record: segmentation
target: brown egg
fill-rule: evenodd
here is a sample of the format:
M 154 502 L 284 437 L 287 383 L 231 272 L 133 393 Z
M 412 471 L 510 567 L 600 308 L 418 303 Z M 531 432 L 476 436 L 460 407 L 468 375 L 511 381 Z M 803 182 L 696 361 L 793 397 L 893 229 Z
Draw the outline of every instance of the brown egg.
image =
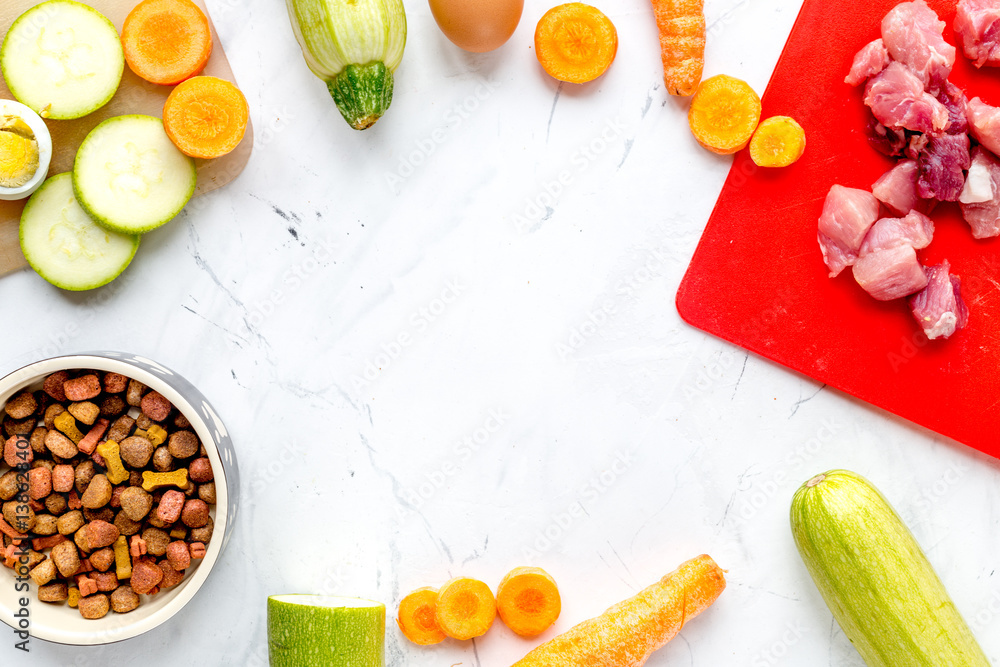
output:
M 504 44 L 513 33 L 517 26 L 523 10 L 523 0 L 429 0 L 430 9 L 442 32 L 455 44 L 466 51 L 475 52 L 485 52 L 493 50 Z

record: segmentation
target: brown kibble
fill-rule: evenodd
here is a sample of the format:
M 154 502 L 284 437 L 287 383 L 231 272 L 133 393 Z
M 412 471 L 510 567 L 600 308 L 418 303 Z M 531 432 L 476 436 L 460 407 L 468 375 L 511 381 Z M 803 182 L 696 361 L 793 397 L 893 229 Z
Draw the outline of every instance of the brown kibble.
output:
M 44 439 L 47 433 L 48 429 L 42 426 L 37 426 L 32 432 L 29 438 L 29 444 L 34 454 L 43 454 L 46 450 L 44 443 Z
M 143 413 L 136 416 L 136 428 L 146 432 L 154 423 L 148 416 Z
M 89 521 L 101 520 L 102 521 L 109 522 L 113 521 L 115 514 L 113 510 L 110 507 L 106 506 L 98 509 L 91 509 L 85 508 L 83 509 L 84 517 Z
M 83 461 L 76 466 L 75 471 L 75 490 L 79 493 L 83 494 L 97 472 L 93 461 L 88 459 Z
M 214 473 L 210 461 L 207 457 L 203 457 L 192 460 L 189 466 L 189 478 L 193 481 L 199 483 L 209 482 L 214 479 Z
M 106 506 L 112 497 L 112 485 L 104 474 L 96 474 L 91 480 L 81 498 L 82 503 L 84 508 L 91 509 L 97 509 Z
M 82 512 L 78 510 L 73 510 L 59 517 L 57 524 L 57 529 L 60 535 L 70 536 L 83 526 L 85 522 Z
M 89 596 L 80 598 L 78 604 L 78 608 L 82 616 L 87 619 L 98 619 L 103 617 L 108 613 L 110 606 L 109 599 L 107 595 L 103 593 L 97 593 Z
M 148 593 L 159 584 L 163 577 L 163 572 L 157 565 L 146 560 L 141 560 L 133 564 L 133 569 L 130 581 L 130 585 L 135 592 L 141 595 Z
M 163 578 L 158 586 L 162 589 L 166 589 L 171 587 L 183 580 L 184 575 L 184 571 L 175 569 L 169 560 L 163 559 L 158 564 L 163 573 Z
M 206 502 L 200 499 L 195 498 L 187 500 L 184 504 L 181 515 L 181 521 L 187 526 L 191 528 L 200 528 L 207 524 L 209 516 L 209 508 Z
M 115 509 L 119 509 L 121 506 L 120 498 L 125 489 L 129 487 L 120 484 L 116 484 L 113 488 L 111 500 L 109 501 L 108 506 Z
M 51 430 L 55 428 L 54 422 L 56 417 L 66 411 L 65 409 L 61 404 L 55 403 L 47 407 L 44 414 L 43 420 L 45 428 Z
M 205 502 L 210 505 L 216 504 L 216 488 L 214 482 L 209 482 L 198 485 L 198 497 Z
M 53 490 L 60 493 L 66 493 L 74 489 L 75 473 L 73 466 L 66 464 L 60 464 L 53 467 L 51 475 Z
M 127 487 L 123 492 L 121 497 L 122 511 L 131 519 L 135 521 L 140 521 L 147 516 L 153 505 L 153 499 L 151 495 L 140 487 Z
M 127 403 L 132 406 L 139 407 L 141 403 L 142 396 L 147 388 L 144 384 L 134 379 L 130 379 L 127 387 L 126 398 Z
M 9 500 L 19 493 L 19 485 L 18 474 L 16 470 L 9 470 L 0 477 L 0 500 Z
M 6 402 L 5 411 L 10 418 L 17 420 L 21 420 L 33 416 L 38 408 L 38 404 L 33 394 L 27 390 L 22 390 Z
M 182 413 L 178 412 L 174 418 L 173 423 L 174 427 L 178 429 L 187 429 L 191 427 L 191 423 Z
M 62 459 L 67 460 L 73 458 L 78 453 L 78 449 L 72 440 L 57 430 L 53 429 L 47 432 L 44 441 L 46 448 L 54 455 Z
M 118 537 L 120 533 L 119 529 L 114 525 L 102 520 L 95 520 L 90 522 L 80 530 L 85 530 L 86 534 L 86 551 L 91 551 L 103 548 L 111 545 Z
M 100 416 L 107 418 L 117 418 L 127 411 L 128 406 L 123 397 L 116 395 L 111 395 L 104 398 L 100 405 Z
M 163 556 L 166 552 L 167 547 L 171 541 L 168 533 L 158 528 L 146 528 L 142 533 L 142 538 L 146 544 L 148 554 L 154 556 Z
M 167 419 L 173 407 L 169 400 L 156 391 L 151 391 L 143 396 L 140 407 L 143 414 L 147 415 L 150 419 L 156 422 L 161 422 Z
M 68 597 L 68 585 L 64 582 L 55 582 L 44 585 L 38 588 L 37 594 L 40 601 L 45 602 L 56 603 L 65 601 Z
M 133 435 L 119 442 L 121 458 L 128 466 L 135 468 L 142 468 L 147 465 L 155 449 L 154 445 L 147 439 L 141 436 L 137 436 Z
M 190 566 L 191 556 L 187 543 L 183 541 L 176 541 L 169 544 L 166 551 L 166 555 L 169 562 L 175 570 L 184 570 Z
M 11 437 L 17 435 L 29 436 L 37 424 L 37 420 L 34 416 L 30 416 L 21 420 L 16 420 L 12 418 L 7 418 L 3 420 L 3 429 L 6 436 Z
M 30 440 L 23 436 L 11 436 L 5 441 L 3 451 L 4 462 L 12 468 L 16 468 L 22 463 L 30 464 L 34 459 L 34 453 L 30 446 Z
M 45 508 L 50 513 L 57 516 L 63 514 L 67 508 L 67 500 L 64 495 L 57 493 L 53 493 L 45 498 Z
M 57 517 L 47 514 L 37 514 L 36 517 L 35 523 L 32 529 L 33 533 L 42 536 L 49 536 L 57 533 Z
M 55 564 L 61 576 L 65 577 L 69 577 L 75 574 L 80 568 L 81 564 L 80 557 L 75 544 L 67 540 L 60 542 L 52 547 L 51 554 L 51 558 Z
M 101 393 L 101 387 L 100 382 L 96 375 L 92 374 L 88 374 L 78 378 L 74 378 L 67 380 L 63 383 L 63 390 L 65 394 L 65 399 L 75 402 L 88 400 L 97 396 Z
M 2 515 L 6 522 L 14 529 L 22 533 L 26 533 L 32 529 L 35 521 L 35 513 L 29 504 L 27 507 L 15 499 L 5 502 L 2 507 Z
M 34 468 L 28 471 L 29 491 L 29 498 L 39 500 L 44 498 L 52 492 L 51 473 L 48 468 L 43 466 Z
M 63 389 L 63 384 L 69 377 L 69 373 L 64 370 L 60 370 L 53 373 L 46 377 L 43 383 L 43 391 L 57 401 L 66 401 L 66 396 Z
M 114 564 L 115 560 L 114 552 L 112 548 L 106 547 L 95 551 L 90 555 L 88 559 L 94 569 L 100 572 L 105 572 Z
M 130 435 L 135 424 L 135 420 L 131 417 L 127 415 L 122 415 L 115 420 L 111 425 L 106 435 L 106 440 L 113 440 L 119 443 Z
M 137 608 L 140 603 L 140 598 L 129 585 L 122 585 L 115 589 L 110 598 L 110 602 L 112 610 L 117 613 L 127 613 Z
M 114 572 L 96 572 L 89 576 L 96 582 L 98 591 L 105 592 L 114 591 L 118 586 L 118 578 Z
M 88 401 L 71 403 L 66 410 L 77 420 L 87 425 L 92 425 L 100 415 L 100 410 L 99 406 L 92 402 Z
M 199 443 L 198 439 L 194 432 L 185 430 L 183 431 L 177 431 L 171 434 L 168 441 L 169 452 L 176 458 L 185 459 L 194 456 L 198 453 Z
M 111 372 L 106 372 L 103 377 L 103 387 L 105 392 L 111 394 L 121 393 L 127 390 L 128 382 L 128 378 L 122 374 Z
M 190 532 L 189 539 L 207 544 L 211 539 L 214 529 L 214 520 L 209 516 L 207 523 L 201 527 L 192 529 Z
M 130 476 L 128 482 L 129 486 L 143 486 L 144 482 L 144 479 L 142 471 L 132 470 L 134 471 L 130 471 Z
M 123 511 L 120 511 L 116 516 L 114 520 L 114 525 L 118 528 L 121 535 L 130 536 L 138 533 L 142 527 L 141 523 L 133 520 Z
M 29 575 L 36 585 L 41 586 L 46 584 L 53 580 L 57 574 L 57 569 L 55 564 L 51 558 L 48 558 L 34 568 L 30 570 Z
M 152 457 L 152 463 L 155 470 L 161 472 L 167 472 L 173 469 L 173 457 L 169 451 L 168 447 L 164 445 L 156 448 Z

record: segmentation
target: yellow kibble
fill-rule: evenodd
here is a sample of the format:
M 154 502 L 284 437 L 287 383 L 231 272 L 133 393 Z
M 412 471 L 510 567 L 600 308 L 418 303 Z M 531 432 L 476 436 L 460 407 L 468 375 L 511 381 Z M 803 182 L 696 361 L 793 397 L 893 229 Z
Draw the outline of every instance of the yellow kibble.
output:
M 126 536 L 120 535 L 113 544 L 113 549 L 115 557 L 116 571 L 116 575 L 119 580 L 129 579 L 132 574 L 132 570 L 131 559 Z
M 107 468 L 106 478 L 113 484 L 119 484 L 127 480 L 130 476 L 129 472 L 125 469 L 120 457 L 120 445 L 111 439 L 97 445 L 97 453 L 105 460 Z
M 61 432 L 75 444 L 78 445 L 85 435 L 77 427 L 75 418 L 68 411 L 64 411 L 54 418 L 53 423 L 57 430 Z
M 158 488 L 166 486 L 174 486 L 182 490 L 187 488 L 188 480 L 188 471 L 185 467 L 171 472 L 163 472 L 143 471 L 142 476 L 143 477 L 142 488 L 148 492 L 151 492 Z
M 81 597 L 79 589 L 75 587 L 70 587 L 68 590 L 68 606 L 72 608 L 77 608 L 80 597 Z
M 157 446 L 161 445 L 166 441 L 168 434 L 165 429 L 158 425 L 154 424 L 146 431 L 145 437 Z

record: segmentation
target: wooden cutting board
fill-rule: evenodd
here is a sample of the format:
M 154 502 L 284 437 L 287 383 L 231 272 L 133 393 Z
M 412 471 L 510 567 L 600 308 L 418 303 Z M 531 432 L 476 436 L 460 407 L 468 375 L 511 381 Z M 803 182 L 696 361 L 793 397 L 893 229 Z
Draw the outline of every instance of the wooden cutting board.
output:
M 941 204 L 931 215 L 936 225 L 934 242 L 920 254 L 923 264 L 936 264 L 946 257 L 963 282 L 963 295 L 971 310 L 969 326 L 948 340 L 928 341 L 920 332 L 905 301 L 877 302 L 855 283 L 849 270 L 830 280 L 817 243 L 817 223 L 826 193 L 833 183 L 866 189 L 895 162 L 867 146 L 862 90 L 842 83 L 856 51 L 879 34 L 880 20 L 898 0 L 806 0 L 763 98 L 763 116 L 779 114 L 797 117 L 808 135 L 805 156 L 790 168 L 771 170 L 756 168 L 745 151 L 738 154 L 678 292 L 677 305 L 682 318 L 695 326 L 902 417 L 996 457 L 1000 457 L 1000 240 L 974 241 L 955 204 Z M 975 69 L 959 50 L 951 81 L 988 103 L 1000 106 L 1000 68 Z M 955 45 L 953 30 L 954 2 L 931 0 L 929 4 L 948 25 L 944 37 Z
M 53 175 L 70 170 L 78 147 L 92 128 L 107 118 L 124 114 L 144 114 L 162 117 L 163 104 L 173 87 L 148 83 L 137 76 L 126 65 L 120 86 L 114 98 L 100 110 L 80 119 L 46 121 L 53 140 L 53 156 L 48 175 Z M 195 196 L 207 193 L 229 183 L 243 170 L 251 154 L 253 142 L 253 127 L 248 125 L 245 137 L 235 150 L 223 157 L 212 160 L 197 160 L 198 179 Z M 13 201 L 0 201 L 0 276 L 27 266 L 18 242 L 18 223 L 25 200 Z M 120 32 L 125 18 L 139 0 L 83 0 L 108 17 Z M 213 52 L 203 73 L 237 83 L 213 25 Z M 0 40 L 4 36 L 15 19 L 29 8 L 41 4 L 42 0 L 0 0 Z M 0 76 L 0 98 L 14 99 L 4 82 Z M 193 0 L 204 12 L 208 13 L 203 0 Z

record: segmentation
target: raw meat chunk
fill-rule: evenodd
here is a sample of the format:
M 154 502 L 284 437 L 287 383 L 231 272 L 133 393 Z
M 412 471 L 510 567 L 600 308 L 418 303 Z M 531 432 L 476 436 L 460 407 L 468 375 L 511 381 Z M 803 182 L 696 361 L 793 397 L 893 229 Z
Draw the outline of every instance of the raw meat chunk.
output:
M 881 218 L 871 228 L 865 238 L 859 250 L 859 256 L 870 254 L 904 245 L 917 249 L 921 249 L 927 247 L 933 239 L 934 225 L 932 220 L 925 215 L 916 211 L 912 211 L 902 218 Z
M 936 98 L 948 109 L 949 121 L 944 131 L 948 134 L 964 134 L 968 132 L 967 109 L 968 100 L 963 90 L 949 81 L 945 81 Z
M 978 97 L 974 97 L 967 103 L 967 117 L 969 125 L 969 130 L 973 137 L 988 150 L 995 154 L 1000 154 L 1000 109 L 982 102 Z
M 965 55 L 971 60 L 976 67 L 1000 65 L 1000 3 L 996 0 L 959 0 L 953 25 L 956 34 L 960 37 Z
M 834 184 L 827 195 L 818 225 L 818 239 L 825 263 L 830 269 L 830 277 L 836 276 L 846 267 L 854 263 L 867 233 L 878 217 L 879 207 L 878 201 L 870 192 Z
M 849 73 L 845 79 L 845 83 L 854 86 L 861 84 L 867 79 L 881 72 L 890 62 L 889 54 L 881 38 L 869 43 L 856 54 Z
M 907 296 L 923 289 L 927 283 L 927 277 L 917 258 L 914 248 L 906 244 L 860 256 L 853 267 L 853 274 L 858 284 L 877 300 L 887 301 Z
M 920 324 L 928 339 L 948 338 L 958 329 L 964 328 L 968 322 L 969 311 L 960 294 L 961 282 L 958 276 L 950 275 L 950 263 L 945 259 L 941 265 L 926 267 L 927 286 L 908 300 L 915 318 Z
M 873 195 L 895 213 L 903 216 L 911 210 L 916 210 L 927 213 L 929 200 L 921 199 L 917 193 L 917 177 L 918 169 L 916 160 L 900 160 L 897 165 L 880 177 L 872 186 Z
M 919 78 L 904 65 L 898 62 L 891 62 L 882 72 L 870 79 L 866 87 L 864 103 L 869 106 L 878 121 L 889 128 L 903 128 L 920 132 L 941 132 L 947 127 L 949 119 L 948 109 L 932 95 L 926 92 Z
M 982 147 L 976 147 L 972 154 L 972 161 L 959 202 L 963 217 L 970 226 L 974 238 L 979 239 L 994 237 L 1000 235 L 1000 161 Z
M 923 0 L 898 4 L 886 14 L 881 23 L 881 36 L 891 58 L 905 65 L 917 75 L 926 89 L 935 91 L 949 75 L 955 60 L 956 48 L 945 41 L 942 35 L 945 24 Z
M 918 171 L 917 192 L 920 197 L 945 201 L 957 201 L 964 186 L 965 177 L 964 170 L 969 168 L 971 161 L 969 150 L 971 145 L 967 134 L 931 136 L 925 149 L 917 157 Z
M 870 115 L 866 130 L 869 143 L 876 151 L 888 156 L 902 156 L 907 145 L 908 139 L 904 130 L 893 128 L 887 128 L 876 119 L 874 115 Z

